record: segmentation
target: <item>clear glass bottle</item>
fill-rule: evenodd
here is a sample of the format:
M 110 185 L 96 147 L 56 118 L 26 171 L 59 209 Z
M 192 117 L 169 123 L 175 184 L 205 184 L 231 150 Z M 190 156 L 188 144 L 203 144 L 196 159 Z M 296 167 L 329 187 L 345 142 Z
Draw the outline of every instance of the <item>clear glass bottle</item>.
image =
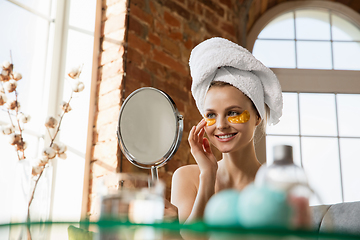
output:
M 288 227 L 298 229 L 306 229 L 310 228 L 311 222 L 311 212 L 309 206 L 309 199 L 313 194 L 313 192 L 309 186 L 305 172 L 302 168 L 294 164 L 293 159 L 293 150 L 292 146 L 284 145 L 279 145 L 274 147 L 273 151 L 274 153 L 274 162 L 269 166 L 263 166 L 259 169 L 255 178 L 254 186 L 284 193 L 286 197 L 286 203 L 291 209 L 291 215 Z
M 274 159 L 273 164 L 267 166 L 263 165 L 257 172 L 254 184 L 257 186 L 266 186 L 274 189 L 283 191 L 290 192 L 296 195 L 300 194 L 301 195 L 308 194 L 308 190 L 309 190 L 307 178 L 304 169 L 294 164 L 293 159 L 293 150 L 292 146 L 284 145 L 274 146 L 273 152 Z

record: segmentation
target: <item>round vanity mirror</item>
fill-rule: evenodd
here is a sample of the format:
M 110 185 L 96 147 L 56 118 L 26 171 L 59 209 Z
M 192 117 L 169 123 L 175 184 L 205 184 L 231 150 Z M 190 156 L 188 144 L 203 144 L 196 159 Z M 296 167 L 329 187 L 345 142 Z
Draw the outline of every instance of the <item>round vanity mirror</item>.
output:
M 120 148 L 128 160 L 133 164 L 140 168 L 151 169 L 152 177 L 157 179 L 157 168 L 163 166 L 174 154 L 178 148 L 181 140 L 183 129 L 183 118 L 179 113 L 173 100 L 164 92 L 155 88 L 145 87 L 132 92 L 125 100 L 120 110 L 117 132 Z

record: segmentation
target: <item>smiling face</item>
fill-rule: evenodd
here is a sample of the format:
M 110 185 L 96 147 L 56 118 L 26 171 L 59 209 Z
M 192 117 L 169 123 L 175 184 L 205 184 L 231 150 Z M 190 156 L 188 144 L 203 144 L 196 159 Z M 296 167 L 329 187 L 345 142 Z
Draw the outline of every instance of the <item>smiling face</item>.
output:
M 244 95 L 241 91 L 234 87 L 229 85 L 224 86 L 212 86 L 209 90 L 206 96 L 204 105 L 205 109 L 205 118 L 206 118 L 216 122 L 211 125 L 205 126 L 205 130 L 210 141 L 218 150 L 224 153 L 235 151 L 248 146 L 252 146 L 253 142 L 254 131 L 261 120 L 257 115 L 257 113 L 250 99 Z M 240 123 L 236 121 L 228 121 L 239 116 L 247 110 L 250 115 L 250 120 Z

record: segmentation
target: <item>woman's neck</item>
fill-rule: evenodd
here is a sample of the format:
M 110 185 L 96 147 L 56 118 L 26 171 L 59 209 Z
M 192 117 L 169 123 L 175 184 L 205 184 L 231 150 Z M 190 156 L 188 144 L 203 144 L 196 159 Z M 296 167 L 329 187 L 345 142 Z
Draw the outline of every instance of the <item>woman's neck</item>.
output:
M 257 172 L 261 165 L 259 161 L 257 160 L 255 150 L 253 146 L 229 153 L 223 153 L 223 157 L 221 161 L 219 161 L 218 178 L 219 182 L 228 187 L 241 189 L 254 180 Z

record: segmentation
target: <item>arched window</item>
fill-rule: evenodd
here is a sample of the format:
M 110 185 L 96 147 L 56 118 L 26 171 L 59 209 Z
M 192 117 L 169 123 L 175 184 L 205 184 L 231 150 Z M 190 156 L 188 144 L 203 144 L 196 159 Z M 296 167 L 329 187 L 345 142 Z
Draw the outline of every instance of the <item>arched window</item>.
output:
M 266 150 L 267 162 L 272 162 L 272 146 L 279 144 L 291 144 L 294 148 L 294 161 L 304 168 L 308 176 L 310 184 L 322 199 L 311 199 L 311 204 L 315 205 L 321 203 L 327 204 L 360 200 L 360 176 L 357 171 L 360 167 L 360 128 L 358 121 L 360 114 L 360 18 L 359 14 L 340 4 L 331 2 L 288 2 L 277 6 L 269 11 L 260 18 L 249 34 L 248 40 L 249 48 L 258 59 L 273 70 L 279 79 L 283 90 L 284 104 L 283 116 L 277 126 L 267 128 L 266 141 Z

